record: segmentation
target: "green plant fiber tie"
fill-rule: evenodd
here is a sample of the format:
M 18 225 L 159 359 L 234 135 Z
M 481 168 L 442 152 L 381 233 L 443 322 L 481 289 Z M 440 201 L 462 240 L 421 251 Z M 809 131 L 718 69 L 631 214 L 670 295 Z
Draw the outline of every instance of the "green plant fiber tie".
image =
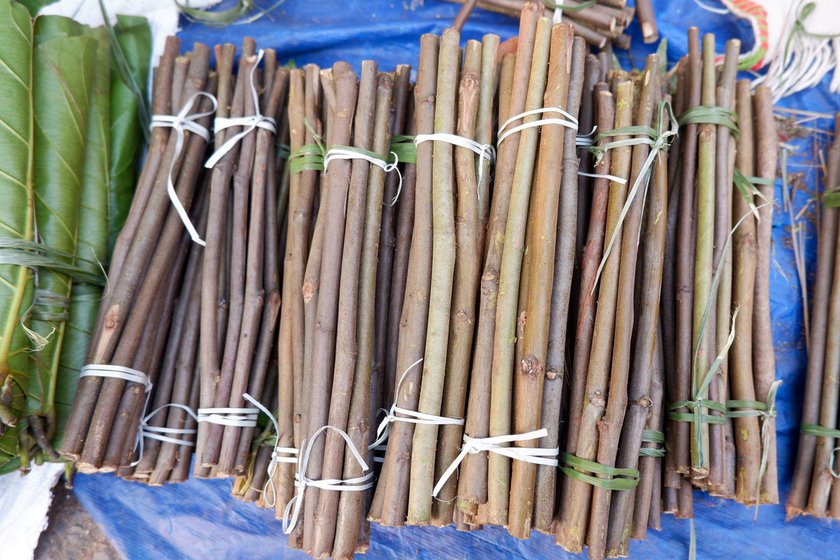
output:
M 630 490 L 635 488 L 639 481 L 639 473 L 638 469 L 612 467 L 578 457 L 566 452 L 560 452 L 560 462 L 566 465 L 558 467 L 563 473 L 572 478 L 607 490 Z M 592 473 L 600 476 L 595 476 L 586 473 Z

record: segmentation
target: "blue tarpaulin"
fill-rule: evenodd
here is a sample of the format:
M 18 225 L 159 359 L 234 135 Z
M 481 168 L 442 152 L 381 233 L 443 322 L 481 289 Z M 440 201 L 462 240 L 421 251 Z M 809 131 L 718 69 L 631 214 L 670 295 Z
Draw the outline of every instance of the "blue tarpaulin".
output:
M 821 188 L 813 154 L 813 137 L 787 140 L 793 150 L 787 168 L 799 185 L 790 208 L 784 207 L 781 180 L 777 184 L 771 275 L 771 300 L 777 375 L 784 382 L 778 396 L 778 438 L 781 505 L 762 507 L 755 523 L 753 509 L 696 492 L 695 521 L 699 558 L 840 558 L 840 523 L 802 517 L 786 522 L 784 509 L 795 457 L 806 361 L 801 291 L 791 241 L 792 226 L 804 227 L 806 261 L 809 283 L 814 273 L 816 232 L 813 203 L 798 217 L 798 213 Z M 123 555 L 130 559 L 163 558 L 305 558 L 304 553 L 287 549 L 280 525 L 272 513 L 230 498 L 231 480 L 196 480 L 155 489 L 108 475 L 77 476 L 76 494 Z M 321 0 L 314 2 L 288 0 L 267 16 L 251 24 L 217 29 L 187 23 L 180 35 L 185 51 L 196 40 L 210 45 L 225 42 L 240 44 L 244 36 L 254 37 L 260 47 L 277 49 L 280 62 L 314 63 L 327 67 L 339 59 L 351 62 L 357 70 L 365 57 L 378 61 L 381 70 L 389 70 L 399 63 L 416 64 L 421 33 L 439 33 L 452 22 L 459 6 L 436 0 Z M 492 527 L 471 533 L 459 533 L 452 528 L 385 528 L 373 525 L 369 559 L 426 558 L 574 558 L 553 544 L 553 538 L 536 533 L 527 541 L 515 540 L 504 529 Z M 730 15 L 709 14 L 690 1 L 653 0 L 661 35 L 668 40 L 668 62 L 672 64 L 687 51 L 686 29 L 691 25 L 716 34 L 719 53 L 729 37 L 741 37 L 746 51 L 754 43 L 749 26 Z M 688 552 L 689 522 L 665 515 L 662 532 L 648 531 L 648 541 L 632 543 L 630 550 L 633 558 L 685 558 Z M 498 33 L 504 40 L 517 34 L 515 20 L 477 9 L 465 26 L 462 39 L 477 39 L 485 33 Z M 840 97 L 828 94 L 828 77 L 819 87 L 783 100 L 780 106 L 832 114 L 840 109 Z M 641 66 L 655 45 L 643 45 L 637 23 L 632 24 L 633 49 L 623 63 Z M 830 130 L 833 126 L 831 118 L 821 118 L 808 125 Z

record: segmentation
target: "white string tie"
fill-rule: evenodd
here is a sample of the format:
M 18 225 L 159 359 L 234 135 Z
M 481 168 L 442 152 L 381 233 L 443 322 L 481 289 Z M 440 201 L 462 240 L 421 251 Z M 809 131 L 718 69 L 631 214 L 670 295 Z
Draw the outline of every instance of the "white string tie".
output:
M 168 443 L 190 447 L 195 447 L 194 441 L 173 437 L 167 434 L 190 436 L 197 434 L 197 429 L 181 428 L 169 428 L 165 426 L 158 427 L 148 425 L 148 421 L 161 411 L 169 407 L 173 407 L 181 409 L 198 421 L 198 419 L 194 411 L 188 406 L 176 403 L 170 403 L 161 406 L 150 413 L 142 417 L 138 430 L 134 448 L 139 450 L 137 458 L 130 466 L 135 467 L 141 462 L 144 451 L 144 441 L 146 438 Z M 148 404 L 148 398 L 143 410 L 145 411 Z
M 505 139 L 513 134 L 529 128 L 540 127 L 544 125 L 557 125 L 566 127 L 578 131 L 578 123 L 577 119 L 566 111 L 557 107 L 549 107 L 530 110 L 511 117 L 500 126 L 497 135 L 498 135 L 497 146 L 500 146 Z M 521 124 L 507 130 L 507 127 L 517 120 L 522 119 L 525 117 L 544 113 L 556 113 L 566 118 L 544 118 Z
M 599 178 L 606 179 L 621 185 L 626 185 L 628 181 L 624 178 L 613 175 L 607 174 L 588 173 L 580 171 L 579 170 L 578 175 L 597 179 Z
M 153 385 L 148 375 L 138 370 L 124 366 L 105 364 L 89 364 L 82 367 L 80 374 L 80 378 L 87 377 L 94 377 L 113 378 L 140 384 L 144 386 L 145 398 L 141 416 L 142 420 L 140 429 L 138 429 L 137 436 L 135 443 L 135 450 L 139 444 L 140 449 L 140 453 L 137 460 L 129 465 L 133 467 L 137 465 L 142 457 L 143 449 L 142 426 L 145 421 L 154 414 L 157 410 L 150 416 L 146 416 L 145 412 L 148 406 L 152 388 Z
M 216 134 L 228 128 L 239 126 L 245 127 L 244 129 L 224 142 L 221 147 L 212 154 L 205 164 L 205 168 L 212 168 L 239 142 L 249 134 L 259 128 L 267 130 L 276 134 L 276 124 L 275 119 L 262 115 L 260 111 L 259 95 L 256 87 L 254 78 L 255 72 L 265 52 L 261 48 L 258 53 L 256 62 L 252 65 L 249 76 L 251 93 L 254 102 L 255 114 L 241 117 L 217 117 L 214 121 L 214 130 Z
M 390 153 L 393 157 L 393 161 L 389 163 L 384 159 L 371 152 L 365 150 L 347 147 L 337 146 L 333 146 L 328 149 L 324 156 L 323 162 L 324 172 L 328 170 L 329 163 L 334 160 L 363 160 L 382 169 L 385 173 L 396 172 L 398 176 L 398 180 L 397 191 L 390 205 L 393 206 L 399 198 L 401 192 L 403 179 L 402 175 L 398 167 L 399 159 L 396 153 L 392 151 Z
M 479 156 L 478 169 L 477 186 L 481 186 L 483 178 L 485 161 L 489 165 L 495 161 L 496 157 L 496 152 L 494 147 L 489 144 L 482 144 L 470 138 L 447 133 L 435 133 L 431 134 L 420 134 L 415 137 L 414 142 L 415 146 L 427 141 L 442 141 L 463 148 L 471 150 Z M 476 189 L 477 196 L 480 201 L 480 188 Z
M 403 422 L 415 424 L 436 425 L 464 425 L 464 418 L 452 418 L 433 415 L 399 407 L 397 405 L 400 387 L 406 376 L 411 370 L 423 361 L 423 357 L 409 366 L 402 374 L 395 388 L 394 402 L 388 410 L 381 409 L 385 416 L 377 428 L 375 441 L 368 446 L 368 450 L 375 450 L 381 446 L 387 439 L 389 435 L 389 427 L 392 422 Z
M 214 96 L 206 92 L 197 92 L 187 100 L 178 115 L 153 115 L 151 119 L 150 128 L 171 128 L 175 131 L 176 137 L 175 149 L 170 164 L 167 180 L 167 191 L 171 202 L 193 241 L 201 246 L 205 246 L 205 242 L 200 237 L 186 210 L 178 197 L 173 180 L 173 172 L 175 164 L 183 148 L 185 137 L 185 132 L 190 132 L 199 136 L 207 143 L 210 139 L 210 131 L 196 121 L 215 113 L 218 103 Z M 207 97 L 212 102 L 212 110 L 208 112 L 189 114 L 200 97 Z
M 365 491 L 373 486 L 373 473 L 364 460 L 347 433 L 340 429 L 327 424 L 316 431 L 306 445 L 303 455 L 299 457 L 295 479 L 296 493 L 287 504 L 282 518 L 283 530 L 285 534 L 290 534 L 294 529 L 298 521 L 306 488 L 313 487 L 328 491 Z M 313 445 L 317 438 L 328 430 L 332 430 L 339 434 L 345 441 L 355 460 L 366 474 L 362 476 L 349 479 L 325 479 L 321 480 L 311 479 L 306 476 L 308 464 Z
M 297 448 L 279 446 L 280 431 L 278 422 L 274 415 L 263 405 L 258 400 L 246 392 L 242 397 L 253 404 L 268 417 L 274 427 L 276 436 L 271 458 L 267 468 L 267 479 L 262 490 L 265 503 L 270 508 L 274 507 L 276 500 L 276 494 L 273 483 L 274 477 L 276 473 L 278 463 L 297 463 L 299 451 Z
M 516 442 L 528 441 L 546 437 L 548 433 L 546 428 L 520 434 L 506 435 L 481 438 L 473 438 L 465 434 L 463 438 L 464 443 L 459 454 L 444 472 L 432 491 L 432 496 L 436 497 L 447 481 L 451 477 L 468 454 L 475 454 L 487 451 L 513 459 L 539 465 L 558 467 L 558 461 L 555 457 L 559 454 L 559 448 L 542 448 L 508 447 L 504 444 Z
M 213 408 L 199 408 L 197 412 L 197 421 L 227 426 L 247 428 L 256 427 L 259 410 L 255 408 L 245 407 L 217 407 Z
M 94 377 L 113 378 L 136 383 L 143 385 L 147 394 L 152 390 L 152 383 L 146 374 L 138 370 L 123 366 L 104 364 L 89 364 L 82 367 L 80 374 L 80 378 L 85 377 Z

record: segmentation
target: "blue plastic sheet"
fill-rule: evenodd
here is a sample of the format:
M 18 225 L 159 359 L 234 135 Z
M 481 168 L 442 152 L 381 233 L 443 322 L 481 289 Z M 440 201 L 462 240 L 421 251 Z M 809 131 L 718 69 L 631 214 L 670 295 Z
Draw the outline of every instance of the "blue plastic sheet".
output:
M 788 139 L 793 151 L 787 169 L 801 179 L 803 186 L 794 197 L 792 214 L 782 206 L 781 180 L 777 185 L 771 276 L 771 298 L 777 377 L 785 381 L 778 395 L 778 438 L 781 505 L 761 507 L 757 523 L 753 521 L 754 510 L 697 492 L 695 505 L 698 554 L 700 558 L 840 558 L 840 524 L 802 517 L 786 522 L 784 509 L 795 457 L 806 360 L 801 293 L 791 244 L 791 220 L 820 188 L 812 156 L 812 138 Z M 77 476 L 76 494 L 120 551 L 129 559 L 164 558 L 305 558 L 302 552 L 287 550 L 280 526 L 271 513 L 230 498 L 231 481 L 193 481 L 156 489 L 104 475 Z M 416 63 L 421 33 L 440 33 L 453 19 L 459 6 L 435 0 L 321 0 L 314 2 L 288 0 L 268 16 L 250 25 L 214 29 L 188 23 L 180 35 L 185 50 L 195 41 L 213 44 L 228 41 L 240 45 L 242 37 L 253 36 L 261 47 L 277 48 L 280 60 L 329 66 L 336 60 L 348 60 L 358 69 L 366 57 L 376 60 L 385 71 L 400 63 Z M 384 528 L 373 525 L 369 559 L 426 558 L 574 558 L 554 545 L 550 537 L 535 533 L 529 541 L 514 540 L 501 528 L 489 528 L 465 535 L 450 528 Z M 668 38 L 668 57 L 671 64 L 686 52 L 686 30 L 690 24 L 717 35 L 719 53 L 728 37 L 741 37 L 746 51 L 753 44 L 749 26 L 731 17 L 706 12 L 690 1 L 653 0 L 662 37 Z M 631 543 L 631 556 L 637 558 L 686 558 L 688 550 L 690 522 L 663 515 L 663 532 L 649 531 L 647 541 Z M 516 34 L 516 23 L 507 17 L 476 10 L 463 31 L 464 40 L 492 32 L 506 39 Z M 830 113 L 840 110 L 840 98 L 828 94 L 826 78 L 821 86 L 782 101 L 781 106 Z M 812 205 L 799 219 L 804 228 L 809 285 L 814 272 L 815 236 Z M 634 47 L 623 63 L 641 66 L 645 55 L 656 47 L 643 44 L 636 23 L 631 28 Z M 827 130 L 834 127 L 830 118 L 811 123 Z

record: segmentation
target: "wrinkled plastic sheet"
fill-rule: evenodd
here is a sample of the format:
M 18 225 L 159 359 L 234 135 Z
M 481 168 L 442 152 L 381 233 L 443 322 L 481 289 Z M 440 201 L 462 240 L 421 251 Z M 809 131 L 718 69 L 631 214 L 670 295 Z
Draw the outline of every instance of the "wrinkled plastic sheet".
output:
M 784 509 L 795 457 L 806 361 L 801 293 L 791 243 L 791 216 L 795 216 L 821 186 L 812 158 L 813 138 L 787 140 L 794 150 L 787 168 L 803 182 L 793 201 L 792 213 L 782 206 L 781 180 L 777 184 L 771 275 L 771 300 L 777 375 L 784 382 L 778 394 L 778 438 L 781 505 L 761 507 L 756 523 L 753 509 L 696 492 L 695 523 L 699 558 L 828 558 L 840 556 L 840 524 L 802 516 L 786 523 Z M 287 549 L 280 525 L 272 513 L 230 498 L 231 480 L 195 480 L 158 489 L 106 475 L 77 476 L 75 493 L 122 553 L 130 559 L 161 558 L 304 558 L 303 553 Z M 364 58 L 376 59 L 381 70 L 389 70 L 399 63 L 416 64 L 421 33 L 440 33 L 453 19 L 459 6 L 434 0 L 355 1 L 321 0 L 314 2 L 288 0 L 268 16 L 252 24 L 215 29 L 187 23 L 180 35 L 183 49 L 188 49 L 194 41 L 212 44 L 228 41 L 238 45 L 245 36 L 255 37 L 259 46 L 276 48 L 281 62 L 314 63 L 327 67 L 337 60 L 350 61 L 358 71 Z M 425 559 L 450 558 L 573 558 L 554 545 L 551 537 L 535 533 L 530 540 L 520 542 L 495 526 L 467 534 L 448 528 L 384 528 L 373 524 L 369 559 L 395 559 L 416 556 Z M 687 51 L 686 30 L 690 24 L 716 34 L 719 53 L 728 37 L 741 37 L 746 51 L 753 43 L 748 24 L 702 10 L 690 1 L 653 0 L 661 34 L 668 39 L 668 62 L 672 64 Z M 649 531 L 647 541 L 631 543 L 631 556 L 637 558 L 686 558 L 689 548 L 689 522 L 664 515 L 662 532 Z M 465 27 L 462 39 L 479 39 L 483 33 L 497 33 L 505 40 L 518 32 L 515 21 L 477 9 Z M 781 106 L 830 113 L 840 110 L 840 97 L 828 95 L 827 78 L 820 87 L 783 100 Z M 798 221 L 805 229 L 808 283 L 812 282 L 815 266 L 815 221 L 812 204 Z M 634 46 L 630 57 L 622 56 L 623 64 L 643 65 L 645 55 L 655 47 L 643 44 L 636 23 L 631 28 Z M 832 119 L 817 119 L 812 125 L 832 130 Z

